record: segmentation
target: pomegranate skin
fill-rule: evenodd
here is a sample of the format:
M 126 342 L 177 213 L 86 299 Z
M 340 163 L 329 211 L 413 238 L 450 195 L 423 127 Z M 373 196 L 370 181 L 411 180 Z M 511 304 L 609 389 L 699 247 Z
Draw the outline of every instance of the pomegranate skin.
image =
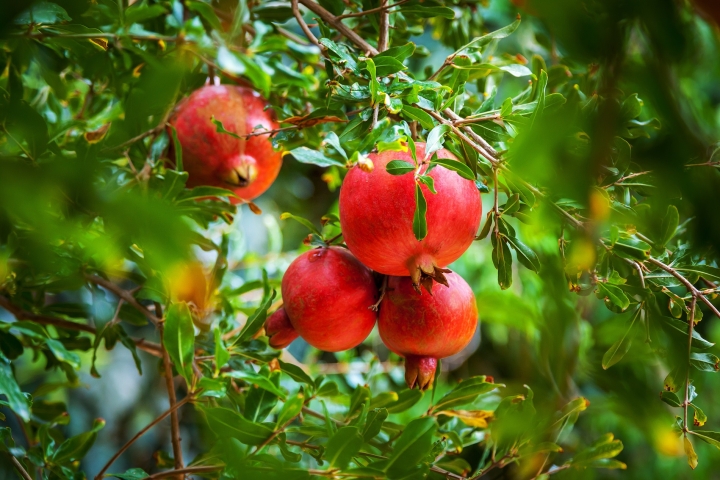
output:
M 415 290 L 409 277 L 389 277 L 386 293 L 380 305 L 378 327 L 381 338 L 390 350 L 406 358 L 406 380 L 410 389 L 416 385 L 421 389 L 427 389 L 432 383 L 437 360 L 458 353 L 470 342 L 476 329 L 478 313 L 474 295 L 469 285 L 460 276 L 453 272 L 447 272 L 448 287 L 435 284 L 432 287 L 432 295 L 426 293 L 418 294 Z
M 376 322 L 377 313 L 370 308 L 377 300 L 377 289 L 371 271 L 357 260 L 349 250 L 340 247 L 332 246 L 308 251 L 299 256 L 288 268 L 282 280 L 282 292 L 284 308 L 293 326 L 299 335 L 311 345 L 319 349 L 332 352 L 350 349 L 358 345 L 368 336 Z
M 421 186 L 427 205 L 427 235 L 421 242 L 415 238 L 412 226 L 416 204 L 415 197 L 415 182 L 413 173 L 395 176 L 386 172 L 386 164 L 392 160 L 402 160 L 413 163 L 411 152 L 386 151 L 379 154 L 375 153 L 368 155 L 375 167 L 369 174 L 356 165 L 349 171 L 341 187 L 339 203 L 340 220 L 344 238 L 348 247 L 359 260 L 370 268 L 380 273 L 395 276 L 412 276 L 415 285 L 419 285 L 421 273 L 435 278 L 436 267 L 441 268 L 458 259 L 473 242 L 481 220 L 482 206 L 479 193 L 474 183 L 441 166 L 436 166 L 428 175 L 433 178 L 437 194 L 432 194 L 425 185 Z M 425 154 L 425 143 L 416 143 L 417 159 L 422 160 Z M 443 149 L 437 152 L 439 158 L 456 159 L 449 151 Z
M 195 91 L 178 105 L 170 121 L 175 128 L 182 148 L 183 167 L 189 174 L 188 187 L 206 185 L 230 189 L 242 199 L 250 201 L 266 191 L 277 177 L 282 163 L 282 152 L 274 150 L 268 135 L 260 135 L 241 140 L 217 131 L 212 119 L 220 120 L 226 130 L 241 136 L 251 133 L 259 125 L 270 131 L 279 127 L 272 110 L 265 110 L 268 104 L 253 90 L 245 87 L 229 85 L 207 85 Z
M 299 336 L 297 332 L 294 328 L 284 308 L 280 308 L 267 318 L 265 325 L 265 331 L 269 339 L 269 345 L 273 348 L 278 349 L 282 349 L 286 347 Z

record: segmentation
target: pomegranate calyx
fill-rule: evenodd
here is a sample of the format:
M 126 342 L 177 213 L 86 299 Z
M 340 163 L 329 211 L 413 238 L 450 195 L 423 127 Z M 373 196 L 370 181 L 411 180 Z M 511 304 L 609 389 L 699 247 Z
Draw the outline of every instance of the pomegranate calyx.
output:
M 273 348 L 278 349 L 282 349 L 286 347 L 299 336 L 299 335 L 291 323 L 284 308 L 280 308 L 267 318 L 265 325 L 265 332 L 269 339 L 269 345 Z
M 411 278 L 413 287 L 417 293 L 421 294 L 421 285 L 431 296 L 433 283 L 437 282 L 447 287 L 449 286 L 445 274 L 452 271 L 448 269 L 438 267 L 433 263 L 430 269 L 425 266 L 416 266 L 411 271 Z
M 411 355 L 407 355 L 405 359 L 405 378 L 408 388 L 413 389 L 416 385 L 420 391 L 426 390 L 432 386 L 437 365 L 437 359 L 432 357 Z

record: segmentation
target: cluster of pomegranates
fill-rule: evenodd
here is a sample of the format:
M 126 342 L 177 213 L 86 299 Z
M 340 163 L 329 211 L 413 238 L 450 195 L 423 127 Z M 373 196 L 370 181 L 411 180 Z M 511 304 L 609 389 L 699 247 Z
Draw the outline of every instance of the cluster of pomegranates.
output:
M 440 165 L 431 165 L 425 154 L 425 144 L 417 143 L 416 148 L 417 170 L 413 173 L 393 176 L 385 168 L 391 160 L 415 161 L 410 151 L 389 151 L 374 153 L 350 169 L 341 188 L 339 203 L 341 229 L 347 247 L 327 246 L 305 252 L 292 262 L 282 280 L 283 306 L 267 318 L 265 329 L 273 348 L 284 348 L 299 336 L 315 348 L 334 352 L 356 347 L 368 336 L 377 322 L 380 336 L 389 349 L 405 358 L 405 377 L 409 388 L 426 389 L 432 384 L 438 359 L 458 353 L 469 343 L 477 326 L 477 308 L 472 290 L 460 276 L 445 267 L 463 254 L 473 241 L 481 219 L 481 201 L 475 183 Z M 267 135 L 241 138 L 259 125 L 270 131 L 278 127 L 271 113 L 256 93 L 246 88 L 222 85 L 205 87 L 195 92 L 179 106 L 171 122 L 176 129 L 183 149 L 183 159 L 192 185 L 231 186 L 239 197 L 249 200 L 264 192 L 276 177 L 281 163 L 281 154 L 274 151 Z M 416 185 L 420 185 L 427 203 L 426 218 L 428 234 L 418 241 L 412 229 L 416 205 Z M 222 122 L 225 129 L 237 133 L 240 138 L 217 132 L 212 117 Z M 422 175 L 432 178 L 435 194 L 417 179 Z M 436 152 L 439 158 L 458 160 L 449 152 L 443 149 Z

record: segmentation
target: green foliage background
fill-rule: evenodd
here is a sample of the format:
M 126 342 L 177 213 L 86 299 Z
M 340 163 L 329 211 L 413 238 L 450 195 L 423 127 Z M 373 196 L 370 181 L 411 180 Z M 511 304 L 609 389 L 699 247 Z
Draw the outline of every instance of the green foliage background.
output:
M 715 376 L 720 326 L 709 305 L 717 305 L 719 216 L 720 45 L 717 25 L 687 1 L 653 0 L 448 1 L 400 2 L 390 10 L 390 50 L 379 56 L 348 39 L 347 29 L 375 49 L 381 15 L 348 16 L 339 27 L 317 13 L 318 4 L 330 17 L 379 7 L 379 2 L 302 1 L 300 9 L 323 49 L 306 40 L 289 2 L 64 0 L 55 2 L 3 2 L 0 6 L 0 329 L 0 478 L 21 478 L 13 458 L 34 478 L 93 478 L 124 443 L 169 408 L 157 321 L 162 318 L 178 396 L 194 404 L 179 407 L 184 463 L 208 478 L 471 478 L 532 478 L 546 471 L 558 478 L 717 478 L 720 465 L 720 387 Z M 446 362 L 434 389 L 423 394 L 405 389 L 401 360 L 383 347 L 376 333 L 353 352 L 319 353 L 298 340 L 283 355 L 271 350 L 260 330 L 268 310 L 277 309 L 281 275 L 298 252 L 337 236 L 337 193 L 347 167 L 375 148 L 396 149 L 415 134 L 418 140 L 434 139 L 454 151 L 477 181 L 484 201 L 483 237 L 453 267 L 476 292 L 482 325 L 469 350 Z M 261 214 L 228 203 L 228 192 L 205 188 L 186 189 L 180 155 L 171 155 L 165 121 L 177 101 L 215 76 L 222 82 L 250 84 L 268 98 L 281 120 L 299 116 L 272 140 L 290 153 L 274 186 L 256 202 Z M 189 308 L 168 298 L 167 281 L 190 258 L 200 258 L 218 284 L 212 329 L 193 329 Z M 130 480 L 177 467 L 167 418 L 134 443 L 108 470 Z M 695 302 L 680 276 L 702 292 L 695 308 L 696 329 L 688 351 L 688 318 Z M 682 434 L 686 379 L 690 378 L 688 436 L 695 450 L 685 451 Z M 499 154 L 479 155 L 477 135 Z M 472 122 L 452 124 L 447 108 Z M 286 214 L 309 219 L 315 232 Z

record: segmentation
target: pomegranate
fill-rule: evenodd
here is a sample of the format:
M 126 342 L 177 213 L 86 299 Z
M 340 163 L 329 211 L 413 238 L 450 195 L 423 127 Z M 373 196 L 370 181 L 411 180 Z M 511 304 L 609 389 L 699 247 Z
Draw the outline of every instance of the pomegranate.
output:
M 349 171 L 341 187 L 339 205 L 341 227 L 346 244 L 356 257 L 371 269 L 387 275 L 411 277 L 416 288 L 422 283 L 427 288 L 434 280 L 444 284 L 444 267 L 461 256 L 472 243 L 480 223 L 482 204 L 475 183 L 442 166 L 435 166 L 428 175 L 433 178 L 436 194 L 431 193 L 425 185 L 421 186 L 427 205 L 427 236 L 421 241 L 416 240 L 412 226 L 416 204 L 415 195 L 416 181 L 413 174 L 391 175 L 386 170 L 386 164 L 392 160 L 402 160 L 413 163 L 411 152 L 386 151 L 368 155 L 374 167 L 369 173 L 356 166 Z M 417 160 L 422 162 L 425 155 L 425 143 L 416 143 Z M 439 158 L 456 159 L 449 151 L 443 149 L 437 152 Z M 424 173 L 429 166 L 423 164 L 419 172 Z
M 448 288 L 432 285 L 431 295 L 416 293 L 410 277 L 389 277 L 386 293 L 380 305 L 378 328 L 382 340 L 391 351 L 405 357 L 405 377 L 408 387 L 413 388 L 417 385 L 422 391 L 432 386 L 437 360 L 458 353 L 470 342 L 476 329 L 478 313 L 474 295 L 470 287 L 463 278 L 453 272 L 447 272 L 446 277 Z
M 207 85 L 197 90 L 177 106 L 170 122 L 175 128 L 182 148 L 183 168 L 189 173 L 188 186 L 208 185 L 230 189 L 242 199 L 251 200 L 266 191 L 277 177 L 282 163 L 282 153 L 274 150 L 268 135 L 261 135 L 239 139 L 225 133 L 219 133 L 216 126 L 212 121 L 213 117 L 221 122 L 226 130 L 240 136 L 252 133 L 258 125 L 268 130 L 278 129 L 273 110 L 266 110 L 266 103 L 257 92 L 245 87 L 226 85 Z
M 282 293 L 285 311 L 296 332 L 312 346 L 325 351 L 339 351 L 353 348 L 362 342 L 372 330 L 376 320 L 376 312 L 369 308 L 376 302 L 377 290 L 371 271 L 357 260 L 349 250 L 340 247 L 332 246 L 307 251 L 294 260 L 287 270 L 282 280 Z
M 299 336 L 297 332 L 294 328 L 284 308 L 280 308 L 267 318 L 265 325 L 265 331 L 270 340 L 269 344 L 272 348 L 281 349 L 286 347 Z

